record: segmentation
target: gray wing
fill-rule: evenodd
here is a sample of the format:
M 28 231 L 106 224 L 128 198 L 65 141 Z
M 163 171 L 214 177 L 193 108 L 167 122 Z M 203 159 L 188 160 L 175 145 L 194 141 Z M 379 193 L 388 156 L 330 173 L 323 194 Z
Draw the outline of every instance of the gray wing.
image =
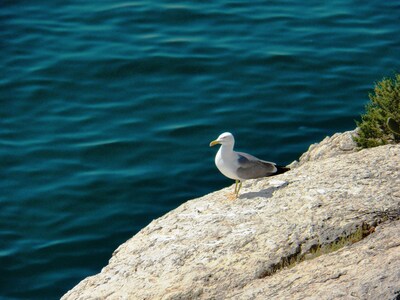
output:
M 272 175 L 278 171 L 274 163 L 261 160 L 247 153 L 237 152 L 238 156 L 238 162 L 239 166 L 237 170 L 237 174 L 239 178 L 246 179 L 252 179 L 264 177 Z

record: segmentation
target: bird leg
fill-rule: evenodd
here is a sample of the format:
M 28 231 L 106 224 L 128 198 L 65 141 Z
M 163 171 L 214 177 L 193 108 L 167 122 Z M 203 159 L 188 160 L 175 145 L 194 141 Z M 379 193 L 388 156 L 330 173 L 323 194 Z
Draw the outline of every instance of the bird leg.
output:
M 239 196 L 239 192 L 242 186 L 242 182 L 240 180 L 236 180 L 235 183 L 235 189 L 234 193 L 235 193 L 237 199 Z
M 235 180 L 235 188 L 234 193 L 237 194 L 237 190 L 238 180 Z
M 237 197 L 239 197 L 239 192 L 242 186 L 242 181 L 239 181 L 239 184 L 237 192 Z

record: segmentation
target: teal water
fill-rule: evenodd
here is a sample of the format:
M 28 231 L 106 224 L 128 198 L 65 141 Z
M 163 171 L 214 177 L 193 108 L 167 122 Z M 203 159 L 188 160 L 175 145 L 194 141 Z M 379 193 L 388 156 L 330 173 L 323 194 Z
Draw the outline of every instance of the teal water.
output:
M 129 2 L 104 0 L 93 3 L 54 1 L 50 3 L 35 1 L 2 1 L 0 13 L 1 43 L 0 114 L 0 299 L 57 299 L 85 277 L 99 272 L 108 261 L 114 249 L 156 218 L 189 199 L 198 197 L 233 183 L 218 173 L 213 162 L 216 149 L 208 147 L 209 142 L 225 130 L 235 134 L 238 149 L 284 165 L 298 158 L 310 145 L 335 132 L 353 129 L 375 82 L 399 70 L 400 46 L 400 3 L 396 1 L 306 1 L 239 1 L 219 0 L 208 3 L 193 1 L 171 3 L 166 1 L 141 1 Z

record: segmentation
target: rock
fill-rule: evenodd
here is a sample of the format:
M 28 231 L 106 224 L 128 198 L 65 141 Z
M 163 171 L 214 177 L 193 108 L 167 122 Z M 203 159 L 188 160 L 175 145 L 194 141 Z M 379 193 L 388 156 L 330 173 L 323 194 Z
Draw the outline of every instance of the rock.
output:
M 246 299 L 395 299 L 396 294 L 400 296 L 400 221 L 395 221 L 378 227 L 375 233 L 357 243 L 350 245 L 328 255 L 322 255 L 314 259 L 300 263 L 291 268 L 287 268 L 274 275 L 253 281 L 235 294 L 227 294 L 227 298 Z
M 233 193 L 233 186 L 187 202 L 160 218 L 155 220 L 116 250 L 108 264 L 99 274 L 86 278 L 61 298 L 65 299 L 282 299 L 394 299 L 400 291 L 400 145 L 388 145 L 361 151 L 343 150 L 338 146 L 352 134 L 345 132 L 346 137 L 336 135 L 323 141 L 324 147 L 315 146 L 307 156 L 302 157 L 299 166 L 288 172 L 271 178 L 251 180 L 244 183 L 239 199 L 232 201 L 229 196 Z M 335 146 L 335 151 L 328 149 Z
M 271 179 L 269 182 L 270 185 L 276 188 L 282 187 L 283 185 L 287 184 L 287 182 L 282 180 L 279 180 Z
M 309 147 L 308 151 L 303 154 L 300 158 L 300 165 L 308 161 L 315 161 L 320 159 L 324 159 L 335 156 L 339 155 L 346 154 L 357 151 L 357 144 L 352 138 L 357 135 L 357 129 L 354 130 L 341 133 L 336 133 L 331 137 L 327 137 L 321 142 L 317 144 L 313 144 Z

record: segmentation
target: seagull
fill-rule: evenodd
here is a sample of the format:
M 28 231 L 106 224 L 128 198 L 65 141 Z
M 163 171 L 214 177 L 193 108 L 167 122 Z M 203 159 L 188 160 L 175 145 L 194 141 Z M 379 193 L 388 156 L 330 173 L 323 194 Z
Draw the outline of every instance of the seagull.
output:
M 291 169 L 281 166 L 277 166 L 275 163 L 262 160 L 249 154 L 241 152 L 237 152 L 233 150 L 235 141 L 234 137 L 229 131 L 221 134 L 218 138 L 210 143 L 210 147 L 220 144 L 221 145 L 215 157 L 215 163 L 220 172 L 225 176 L 231 179 L 235 180 L 235 192 L 236 198 L 238 197 L 243 181 L 249 179 L 253 179 L 270 176 L 281 174 Z

